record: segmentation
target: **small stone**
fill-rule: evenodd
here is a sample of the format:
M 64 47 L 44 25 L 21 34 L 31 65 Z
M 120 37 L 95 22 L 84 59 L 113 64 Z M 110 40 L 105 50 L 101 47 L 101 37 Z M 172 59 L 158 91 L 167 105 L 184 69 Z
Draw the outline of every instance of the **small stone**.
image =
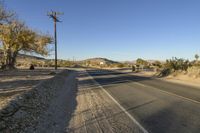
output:
M 55 75 L 57 73 L 55 72 L 50 72 L 49 75 Z
M 6 128 L 6 125 L 4 121 L 0 121 L 0 131 Z
M 30 78 L 32 76 L 28 75 L 27 74 L 26 78 Z

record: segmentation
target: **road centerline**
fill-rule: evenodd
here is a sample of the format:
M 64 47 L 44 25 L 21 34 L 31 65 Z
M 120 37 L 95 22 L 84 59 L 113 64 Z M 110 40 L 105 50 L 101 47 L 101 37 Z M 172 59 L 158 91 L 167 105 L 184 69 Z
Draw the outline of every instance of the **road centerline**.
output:
M 177 95 L 178 94 L 172 93 L 172 92 L 165 91 L 160 89 L 152 86 L 146 85 L 138 82 L 134 82 L 136 84 L 144 87 L 149 87 L 149 88 L 156 89 L 156 90 L 159 90 L 161 92 L 165 93 L 165 94 L 172 95 L 186 100 L 197 104 L 200 104 L 200 102 L 183 96 L 185 96 Z M 133 82 L 133 81 L 132 81 Z

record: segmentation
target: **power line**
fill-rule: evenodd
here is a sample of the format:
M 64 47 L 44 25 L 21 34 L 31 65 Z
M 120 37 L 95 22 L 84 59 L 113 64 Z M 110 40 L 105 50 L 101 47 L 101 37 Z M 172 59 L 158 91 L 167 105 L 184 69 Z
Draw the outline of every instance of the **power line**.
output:
M 64 13 L 52 11 L 50 13 L 49 11 L 47 15 L 51 18 L 52 18 L 52 19 L 54 23 L 54 34 L 55 48 L 55 70 L 57 70 L 57 24 L 56 26 L 57 22 L 61 22 L 58 17 L 58 15 L 63 15 Z

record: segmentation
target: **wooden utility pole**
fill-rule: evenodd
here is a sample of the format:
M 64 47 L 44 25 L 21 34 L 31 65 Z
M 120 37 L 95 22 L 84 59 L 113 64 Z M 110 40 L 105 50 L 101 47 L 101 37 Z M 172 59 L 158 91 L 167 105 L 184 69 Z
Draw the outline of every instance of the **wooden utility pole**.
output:
M 58 15 L 63 15 L 63 13 L 52 11 L 48 13 L 48 16 L 53 19 L 54 23 L 54 34 L 55 48 L 55 70 L 57 70 L 57 24 L 56 26 L 57 22 L 61 22 L 58 17 Z

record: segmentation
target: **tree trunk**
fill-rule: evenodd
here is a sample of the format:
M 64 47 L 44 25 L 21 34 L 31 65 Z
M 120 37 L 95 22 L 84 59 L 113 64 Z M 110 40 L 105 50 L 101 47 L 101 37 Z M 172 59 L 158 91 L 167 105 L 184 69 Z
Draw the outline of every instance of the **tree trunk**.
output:
M 16 69 L 15 68 L 16 59 L 18 52 L 12 52 L 9 48 L 6 52 L 5 56 L 6 60 L 5 58 L 5 65 L 1 68 L 6 69 L 10 69 L 8 70 L 12 69 Z
M 12 56 L 12 58 L 10 63 L 13 68 L 15 68 L 16 60 L 18 52 L 14 52 Z

